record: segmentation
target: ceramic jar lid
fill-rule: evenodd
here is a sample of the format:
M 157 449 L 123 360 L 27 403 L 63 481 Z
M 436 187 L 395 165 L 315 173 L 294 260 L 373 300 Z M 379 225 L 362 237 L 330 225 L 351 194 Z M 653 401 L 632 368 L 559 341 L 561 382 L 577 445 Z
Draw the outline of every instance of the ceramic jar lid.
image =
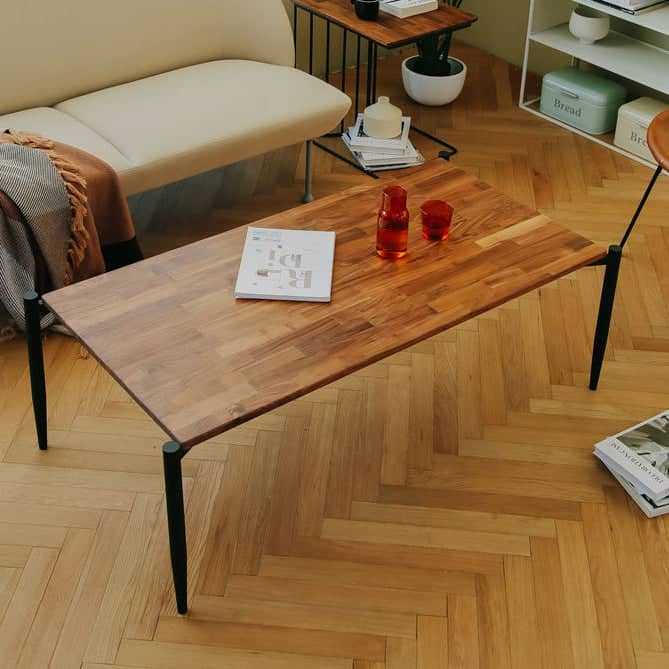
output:
M 402 126 L 402 110 L 391 104 L 388 96 L 379 96 L 377 103 L 371 105 L 364 110 L 363 129 L 366 135 L 373 138 L 382 139 L 386 139 L 396 137 L 401 134 Z

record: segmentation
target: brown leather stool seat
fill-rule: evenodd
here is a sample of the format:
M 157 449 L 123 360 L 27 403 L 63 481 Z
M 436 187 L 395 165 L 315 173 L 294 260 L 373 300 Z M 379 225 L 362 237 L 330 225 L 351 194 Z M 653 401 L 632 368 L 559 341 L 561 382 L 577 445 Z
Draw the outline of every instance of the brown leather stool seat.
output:
M 665 170 L 669 171 L 669 110 L 661 113 L 653 119 L 648 129 L 648 145 L 651 152 L 659 165 Z

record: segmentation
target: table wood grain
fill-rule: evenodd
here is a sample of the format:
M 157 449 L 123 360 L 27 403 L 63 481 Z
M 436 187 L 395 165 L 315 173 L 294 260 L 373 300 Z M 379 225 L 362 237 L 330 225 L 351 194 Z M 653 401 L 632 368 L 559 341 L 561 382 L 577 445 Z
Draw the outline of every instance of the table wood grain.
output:
M 311 303 L 237 300 L 232 296 L 247 227 L 241 227 L 45 295 L 44 301 L 147 412 L 172 437 L 188 448 L 228 429 L 603 257 L 606 250 L 514 200 L 439 158 L 417 169 L 358 186 L 256 222 L 255 226 L 337 231 L 332 303 Z M 408 189 L 411 220 L 408 257 L 398 261 L 382 260 L 375 255 L 376 216 L 382 188 L 392 180 Z M 431 243 L 421 237 L 418 208 L 424 200 L 444 198 L 456 208 L 450 239 L 442 243 Z
M 441 2 L 438 10 L 403 19 L 381 12 L 376 20 L 372 21 L 359 19 L 350 0 L 295 0 L 295 5 L 332 22 L 387 48 L 393 48 L 412 43 L 425 36 L 468 27 L 478 20 L 477 16 Z

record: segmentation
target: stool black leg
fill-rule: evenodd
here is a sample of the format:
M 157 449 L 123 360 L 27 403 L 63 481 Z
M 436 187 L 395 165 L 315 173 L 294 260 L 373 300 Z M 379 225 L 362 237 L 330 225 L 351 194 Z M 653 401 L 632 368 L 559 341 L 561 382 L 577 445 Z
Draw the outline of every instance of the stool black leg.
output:
M 607 344 L 616 291 L 622 252 L 622 247 L 618 245 L 610 245 L 605 263 L 606 267 L 593 346 L 593 352 L 589 387 L 592 391 L 597 389 L 599 379 Z
M 40 299 L 38 294 L 33 291 L 27 291 L 23 296 L 29 364 L 33 409 L 39 448 L 41 450 L 47 450 L 47 414 L 46 391 L 41 329 Z
M 657 181 L 663 170 L 662 166 L 658 166 L 651 179 L 647 188 L 623 237 L 620 243 L 621 249 L 625 245 L 642 212 L 649 197 Z
M 163 457 L 170 552 L 175 594 L 178 613 L 187 614 L 187 551 L 184 508 L 182 475 L 181 460 L 185 454 L 181 444 L 171 441 L 163 444 Z

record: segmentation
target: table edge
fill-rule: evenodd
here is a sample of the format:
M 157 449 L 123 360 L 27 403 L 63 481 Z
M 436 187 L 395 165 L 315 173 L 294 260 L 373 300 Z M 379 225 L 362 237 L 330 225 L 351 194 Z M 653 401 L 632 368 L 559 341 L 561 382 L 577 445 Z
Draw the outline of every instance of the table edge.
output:
M 586 257 L 576 265 L 553 276 L 543 278 L 529 290 L 518 290 L 509 296 L 494 302 L 482 309 L 457 319 L 445 327 L 436 327 L 419 336 L 410 339 L 379 354 L 375 354 L 347 368 L 341 373 L 332 373 L 325 378 L 269 403 L 258 409 L 226 422 L 199 435 L 184 439 L 169 429 L 150 409 L 145 402 L 141 401 L 113 370 L 89 347 L 81 336 L 77 334 L 48 302 L 48 292 L 42 298 L 45 304 L 72 333 L 77 340 L 130 396 L 155 423 L 172 439 L 180 443 L 186 451 L 197 445 L 312 392 L 346 376 L 408 348 L 420 342 L 453 328 L 462 323 L 475 318 L 507 302 L 534 291 L 575 271 L 592 265 L 607 256 L 607 249 L 591 242 L 593 252 L 592 257 Z

